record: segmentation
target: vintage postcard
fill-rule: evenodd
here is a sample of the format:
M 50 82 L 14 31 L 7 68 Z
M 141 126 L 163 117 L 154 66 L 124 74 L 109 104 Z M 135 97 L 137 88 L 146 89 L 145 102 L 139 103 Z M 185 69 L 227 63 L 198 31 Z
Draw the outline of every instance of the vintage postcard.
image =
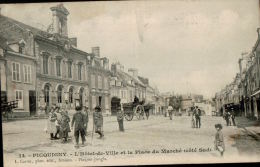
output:
M 182 164 L 248 162 L 260 162 L 260 30 L 260 6 L 258 0 L 161 0 L 145 1 L 109 1 L 0 4 L 0 91 L 1 99 L 0 106 L 2 123 L 3 155 L 5 167 L 68 166 L 145 165 L 154 164 Z

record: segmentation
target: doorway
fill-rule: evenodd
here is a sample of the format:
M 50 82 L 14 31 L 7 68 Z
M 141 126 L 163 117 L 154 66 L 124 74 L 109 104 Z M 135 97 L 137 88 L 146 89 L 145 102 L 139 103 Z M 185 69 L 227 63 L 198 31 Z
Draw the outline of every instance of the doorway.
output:
M 36 113 L 36 92 L 35 91 L 31 91 L 30 89 L 29 94 L 29 102 L 30 116 L 34 116 Z
M 102 96 L 99 96 L 99 103 L 98 103 L 100 107 L 102 103 L 101 104 L 102 100 Z

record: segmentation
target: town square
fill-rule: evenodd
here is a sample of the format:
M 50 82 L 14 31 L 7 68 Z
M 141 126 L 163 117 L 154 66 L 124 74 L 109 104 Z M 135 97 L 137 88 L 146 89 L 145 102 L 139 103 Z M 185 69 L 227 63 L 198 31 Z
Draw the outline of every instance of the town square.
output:
M 77 166 L 118 165 L 177 164 L 243 162 L 259 162 L 260 144 L 260 21 L 260 0 L 247 1 L 243 0 L 211 1 L 203 0 L 193 1 L 178 0 L 174 1 L 134 1 L 39 3 L 0 4 L 0 80 L 2 133 L 4 166 Z

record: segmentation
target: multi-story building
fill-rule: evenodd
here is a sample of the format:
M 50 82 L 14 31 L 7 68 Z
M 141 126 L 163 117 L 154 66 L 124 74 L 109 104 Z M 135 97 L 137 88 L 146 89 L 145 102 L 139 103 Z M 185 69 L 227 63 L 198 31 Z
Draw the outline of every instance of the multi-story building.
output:
M 109 86 L 110 80 L 110 74 L 111 76 L 109 69 L 109 60 L 105 57 L 100 58 L 100 51 L 99 47 L 93 47 L 91 56 L 89 60 L 88 66 L 89 76 L 90 93 L 89 96 L 90 102 L 90 106 L 91 110 L 95 110 L 94 109 L 97 105 L 101 107 L 107 115 L 110 113 L 110 107 L 111 103 L 110 96 L 110 84 Z
M 14 109 L 14 116 L 32 116 L 36 114 L 36 58 L 28 54 L 25 47 L 26 42 L 22 39 L 6 39 L 0 35 L 0 53 L 1 89 L 1 100 L 6 101 L 13 101 L 17 100 L 18 104 L 18 107 Z
M 260 48 L 259 43 L 260 39 L 259 34 L 259 28 L 258 31 L 258 38 L 254 47 L 251 52 L 242 54 L 242 58 L 238 60 L 240 72 L 236 76 L 234 80 L 231 84 L 227 85 L 224 91 L 217 93 L 215 98 L 216 102 L 217 110 L 222 111 L 227 107 L 231 107 L 236 110 L 237 115 L 243 115 L 247 117 L 253 118 L 260 119 Z
M 107 112 L 109 109 L 109 89 L 108 58 L 99 58 L 99 47 L 92 48 L 93 53 L 87 53 L 77 48 L 77 38 L 68 38 L 67 18 L 69 14 L 68 10 L 61 4 L 50 8 L 52 13 L 52 22 L 46 31 L 38 29 L 2 15 L 0 17 L 0 35 L 6 38 L 9 47 L 13 50 L 12 55 L 7 54 L 7 77 L 8 86 L 13 86 L 7 92 L 8 96 L 14 98 L 16 95 L 20 101 L 25 101 L 19 106 L 23 106 L 23 111 L 28 112 L 29 108 L 26 101 L 32 99 L 32 101 L 36 100 L 36 111 L 46 111 L 45 109 L 54 104 L 64 107 L 68 109 L 74 108 L 76 104 L 89 106 L 92 108 L 97 104 L 102 106 Z M 12 92 L 13 88 L 17 88 L 17 92 Z M 90 91 L 89 85 L 92 86 Z

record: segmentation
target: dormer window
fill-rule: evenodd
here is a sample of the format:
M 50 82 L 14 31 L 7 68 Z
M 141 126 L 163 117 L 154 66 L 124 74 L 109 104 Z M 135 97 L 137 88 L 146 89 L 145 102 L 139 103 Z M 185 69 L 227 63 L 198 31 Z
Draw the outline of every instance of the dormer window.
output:
M 24 46 L 20 46 L 19 44 L 19 53 L 24 54 L 25 54 L 25 47 Z
M 19 41 L 18 46 L 18 52 L 22 54 L 25 54 L 25 42 L 26 41 L 23 40 Z

